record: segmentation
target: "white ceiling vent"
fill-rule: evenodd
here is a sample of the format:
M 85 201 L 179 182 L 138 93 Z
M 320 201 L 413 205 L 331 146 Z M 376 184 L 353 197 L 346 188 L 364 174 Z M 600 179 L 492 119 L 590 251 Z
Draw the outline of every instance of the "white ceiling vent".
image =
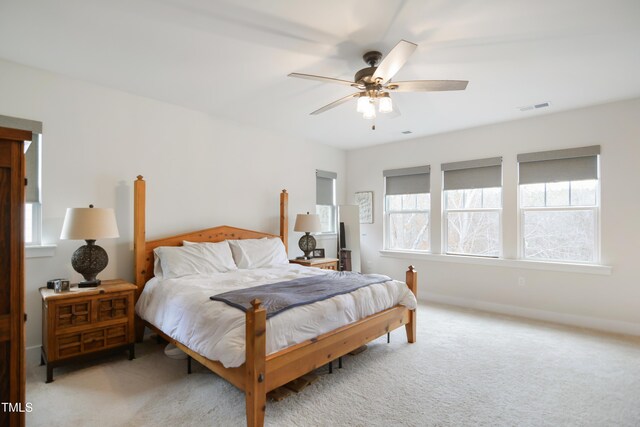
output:
M 518 107 L 519 110 L 523 112 L 528 111 L 532 111 L 530 110 L 545 108 L 550 107 L 550 102 L 545 102 L 543 103 L 542 103 L 531 105 L 520 107 Z

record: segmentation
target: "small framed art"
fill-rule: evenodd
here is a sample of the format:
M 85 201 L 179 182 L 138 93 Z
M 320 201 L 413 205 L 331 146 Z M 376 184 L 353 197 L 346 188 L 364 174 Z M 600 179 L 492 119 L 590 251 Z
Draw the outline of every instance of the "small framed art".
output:
M 313 258 L 325 258 L 325 249 L 321 248 L 320 248 L 313 250 Z

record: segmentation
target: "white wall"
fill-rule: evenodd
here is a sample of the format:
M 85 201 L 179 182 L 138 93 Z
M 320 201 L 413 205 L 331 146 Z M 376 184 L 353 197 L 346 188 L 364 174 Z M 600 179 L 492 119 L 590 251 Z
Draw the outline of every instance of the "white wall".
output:
M 301 234 L 292 232 L 296 213 L 315 211 L 315 168 L 338 172 L 337 201 L 344 202 L 346 156 L 344 151 L 243 126 L 183 108 L 113 90 L 5 61 L 0 61 L 0 115 L 43 121 L 43 220 L 44 242 L 58 244 L 54 257 L 26 259 L 27 346 L 39 346 L 41 341 L 41 304 L 38 290 L 49 278 L 66 277 L 78 282 L 81 278 L 70 266 L 71 253 L 84 242 L 58 240 L 66 208 L 93 205 L 115 208 L 121 238 L 99 241 L 109 254 L 110 263 L 98 277 L 133 279 L 132 230 L 132 182 L 139 173 L 147 179 L 147 238 L 154 238 L 223 224 L 279 234 L 279 192 L 285 188 L 289 191 L 290 237 L 289 242 L 290 256 L 302 255 L 296 243 Z M 322 242 L 328 249 L 336 247 L 335 240 Z
M 363 266 L 365 272 L 375 271 L 401 278 L 409 263 L 415 264 L 419 272 L 419 298 L 433 300 L 615 331 L 640 334 L 640 289 L 638 251 L 640 239 L 640 170 L 640 99 L 631 100 L 422 138 L 347 152 L 347 201 L 352 200 L 355 191 L 374 191 L 375 224 L 361 226 Z M 601 167 L 602 213 L 601 217 L 602 263 L 613 267 L 613 273 L 609 276 L 481 265 L 459 264 L 430 260 L 412 260 L 382 257 L 379 252 L 383 244 L 383 170 L 387 169 L 431 164 L 432 246 L 439 253 L 441 216 L 441 185 L 440 163 L 498 156 L 503 156 L 504 193 L 503 232 L 505 258 L 517 257 L 516 157 L 518 153 L 594 145 L 602 146 Z M 525 278 L 525 286 L 518 286 L 519 277 Z

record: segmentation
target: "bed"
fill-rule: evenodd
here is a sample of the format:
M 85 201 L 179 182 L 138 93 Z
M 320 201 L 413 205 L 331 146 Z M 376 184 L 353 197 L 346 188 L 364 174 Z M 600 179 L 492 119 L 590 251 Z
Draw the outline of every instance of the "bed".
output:
M 263 426 L 267 393 L 350 352 L 374 339 L 404 325 L 409 343 L 416 342 L 416 315 L 414 302 L 417 289 L 417 273 L 411 265 L 406 273 L 406 284 L 399 282 L 370 285 L 351 293 L 290 310 L 268 319 L 266 310 L 258 299 L 253 299 L 246 313 L 217 301 L 202 301 L 207 295 L 237 286 L 237 280 L 258 284 L 272 282 L 274 277 L 282 279 L 305 277 L 323 274 L 322 270 L 294 265 L 279 265 L 253 272 L 243 271 L 226 273 L 212 281 L 202 277 L 192 277 L 182 281 L 180 285 L 154 276 L 154 249 L 161 247 L 181 246 L 184 241 L 198 243 L 248 239 L 276 238 L 281 239 L 285 252 L 288 238 L 288 193 L 284 189 L 280 196 L 280 234 L 276 235 L 226 226 L 215 227 L 146 242 L 145 220 L 146 184 L 141 175 L 134 183 L 134 249 L 137 292 L 136 339 L 141 342 L 145 325 L 218 375 L 224 378 L 245 393 L 247 426 Z M 379 300 L 386 300 L 385 306 L 371 308 L 369 303 L 360 311 L 349 308 L 343 313 L 337 311 L 333 323 L 313 322 L 330 307 L 345 307 L 348 300 Z M 230 343 L 211 345 L 202 337 L 210 332 L 203 324 L 233 324 Z M 303 325 L 314 324 L 315 334 L 307 330 L 281 332 L 282 324 Z M 170 320 L 177 309 L 168 307 L 167 301 L 181 302 L 179 312 L 188 313 L 176 321 Z M 231 320 L 223 320 L 221 313 L 226 310 Z M 293 322 L 301 317 L 307 320 Z M 211 335 L 220 334 L 212 329 Z

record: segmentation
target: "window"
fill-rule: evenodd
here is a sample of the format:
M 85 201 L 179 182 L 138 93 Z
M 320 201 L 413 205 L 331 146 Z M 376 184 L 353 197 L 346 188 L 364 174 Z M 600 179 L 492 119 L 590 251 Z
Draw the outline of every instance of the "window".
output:
M 41 244 L 41 210 L 40 187 L 40 149 L 41 135 L 34 133 L 32 141 L 25 144 L 26 151 L 25 156 L 26 178 L 27 178 L 25 211 L 25 245 L 37 245 Z
M 385 231 L 385 249 L 397 250 L 430 251 L 430 229 L 429 225 L 430 207 L 430 166 L 416 167 L 383 171 L 383 175 L 385 179 L 385 219 L 384 223 Z
M 25 213 L 24 217 L 25 221 L 25 243 L 28 245 L 41 245 L 41 198 L 40 194 L 41 148 L 42 122 L 0 115 L 0 126 L 13 129 L 27 130 L 32 132 L 32 141 L 25 143 L 25 164 L 27 184 L 25 191 Z
M 501 255 L 502 172 L 501 167 L 502 158 L 494 158 L 470 161 L 442 164 L 444 197 L 444 239 L 445 253 L 449 254 L 497 257 Z
M 527 259 L 594 263 L 599 261 L 599 193 L 598 164 L 599 146 L 571 149 L 518 155 L 519 173 L 519 199 L 520 213 L 521 257 Z
M 316 212 L 319 216 L 323 233 L 336 233 L 336 185 L 337 173 L 331 172 L 316 170 Z

